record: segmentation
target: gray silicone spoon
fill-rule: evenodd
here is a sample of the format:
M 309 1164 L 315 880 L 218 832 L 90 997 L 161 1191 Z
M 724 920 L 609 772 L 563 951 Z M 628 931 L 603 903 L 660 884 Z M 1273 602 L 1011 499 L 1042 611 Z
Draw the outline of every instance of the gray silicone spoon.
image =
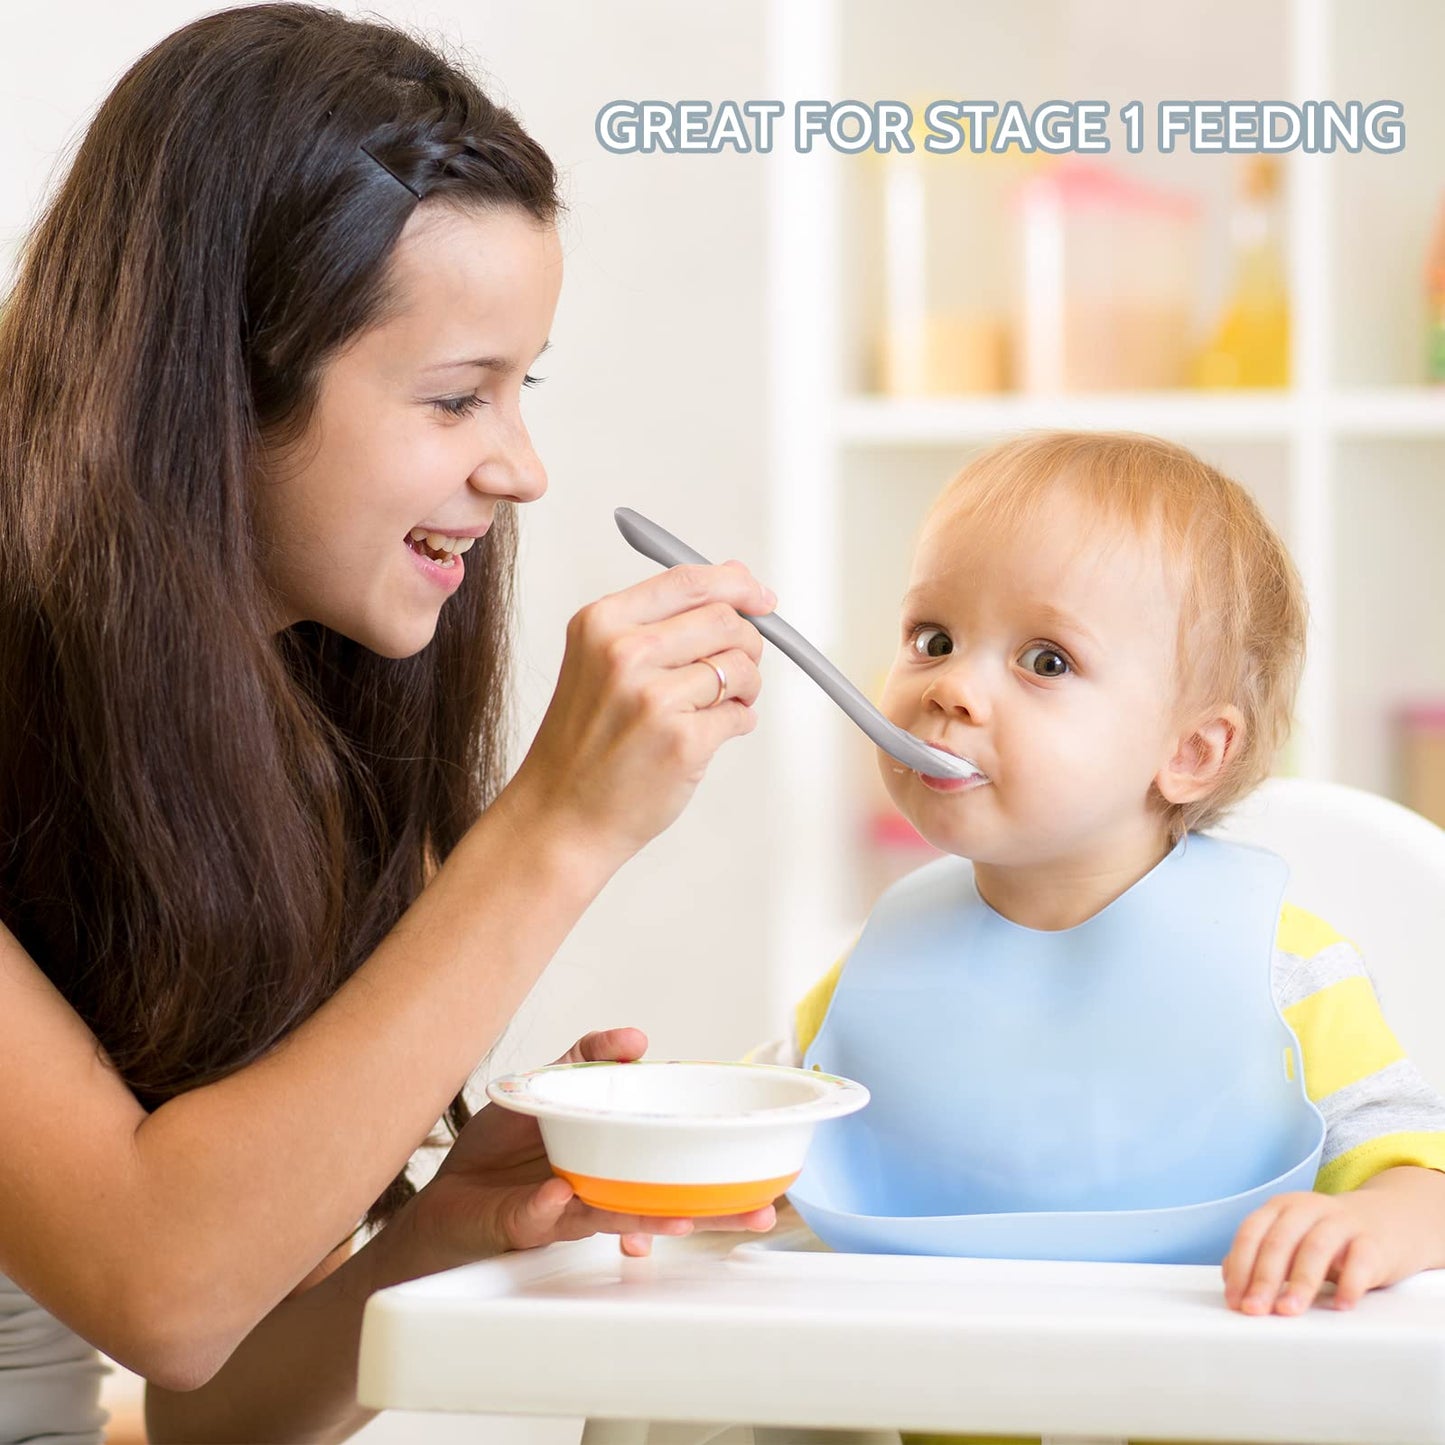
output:
M 888 720 L 818 649 L 775 613 L 761 616 L 742 615 L 764 636 L 800 667 L 874 743 L 898 761 L 917 772 L 931 777 L 965 779 L 984 776 L 970 760 L 936 749 Z M 709 565 L 708 560 L 652 521 L 629 508 L 615 509 L 615 522 L 626 541 L 641 554 L 668 567 L 685 563 Z

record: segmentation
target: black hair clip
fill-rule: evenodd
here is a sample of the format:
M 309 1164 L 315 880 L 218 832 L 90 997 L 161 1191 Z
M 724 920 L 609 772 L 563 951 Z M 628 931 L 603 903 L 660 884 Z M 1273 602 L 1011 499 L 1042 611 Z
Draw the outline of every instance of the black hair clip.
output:
M 419 202 L 422 198 L 421 193 L 417 190 L 400 175 L 363 144 L 358 147 L 377 165 L 406 189 Z

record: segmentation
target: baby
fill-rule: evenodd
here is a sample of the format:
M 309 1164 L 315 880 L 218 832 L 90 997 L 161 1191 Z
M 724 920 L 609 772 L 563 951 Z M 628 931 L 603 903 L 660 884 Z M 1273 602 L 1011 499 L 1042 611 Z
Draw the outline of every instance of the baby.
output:
M 1288 903 L 1280 859 L 1203 833 L 1265 777 L 1286 734 L 1303 658 L 1306 617 L 1301 585 L 1281 542 L 1245 490 L 1179 446 L 1139 435 L 1059 432 L 1030 435 L 992 448 L 971 462 L 935 502 L 918 541 L 882 708 L 901 727 L 978 765 L 986 778 L 962 783 L 925 777 L 879 755 L 890 796 L 924 838 L 948 856 L 888 890 L 853 949 L 797 1006 L 793 1038 L 751 1057 L 853 1075 L 871 1088 L 870 1109 L 822 1130 L 793 1201 L 822 1233 L 809 1200 L 906 1225 L 970 1224 L 959 1253 L 1029 1253 L 1004 1228 L 1049 1228 L 1044 1258 L 1221 1258 L 1227 1304 L 1248 1313 L 1298 1314 L 1333 1280 L 1333 1306 L 1348 1309 L 1367 1291 L 1445 1261 L 1445 1104 L 1414 1070 L 1384 1022 L 1358 952 L 1326 923 Z M 1195 1228 L 1194 1253 L 1172 1255 L 1158 1241 L 1182 1224 Z M 1200 1234 L 1196 1199 L 1228 1222 L 1217 1244 Z M 925 1230 L 892 1247 L 943 1251 Z

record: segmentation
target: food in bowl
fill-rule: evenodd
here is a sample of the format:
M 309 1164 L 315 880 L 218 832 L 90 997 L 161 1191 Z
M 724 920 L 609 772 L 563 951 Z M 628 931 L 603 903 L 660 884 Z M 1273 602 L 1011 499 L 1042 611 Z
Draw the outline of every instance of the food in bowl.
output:
M 568 1181 L 583 1202 L 612 1212 L 660 1217 L 703 1217 L 744 1213 L 766 1206 L 786 1192 L 801 1171 L 815 1125 L 852 1113 L 869 1102 L 863 1085 L 815 1070 L 746 1063 L 643 1060 L 562 1064 L 494 1079 L 486 1092 L 497 1105 L 536 1116 L 553 1171 Z

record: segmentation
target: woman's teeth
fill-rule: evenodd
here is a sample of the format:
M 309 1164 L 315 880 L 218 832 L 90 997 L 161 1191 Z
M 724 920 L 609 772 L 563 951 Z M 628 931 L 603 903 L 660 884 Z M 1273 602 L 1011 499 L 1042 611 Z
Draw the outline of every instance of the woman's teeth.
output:
M 455 537 L 428 531 L 421 528 L 412 528 L 407 540 L 409 545 L 443 567 L 455 566 L 457 557 L 471 548 L 476 539 L 472 537 Z

